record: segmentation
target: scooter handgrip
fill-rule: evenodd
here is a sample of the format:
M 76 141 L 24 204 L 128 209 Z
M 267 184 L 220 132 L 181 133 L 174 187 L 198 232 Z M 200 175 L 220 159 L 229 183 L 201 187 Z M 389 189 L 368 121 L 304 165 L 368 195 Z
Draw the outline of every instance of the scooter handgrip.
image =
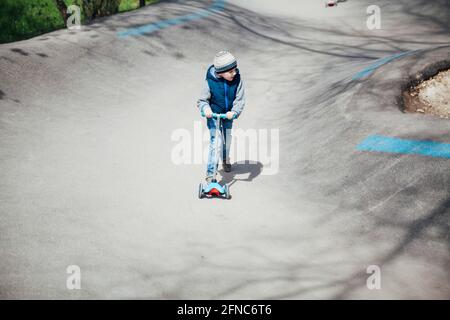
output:
M 227 119 L 227 118 L 226 114 L 221 114 L 213 113 L 212 116 L 212 118 L 216 118 Z M 207 116 L 206 115 L 202 110 L 201 115 L 203 117 Z M 232 119 L 235 119 L 236 117 L 236 115 L 234 115 Z

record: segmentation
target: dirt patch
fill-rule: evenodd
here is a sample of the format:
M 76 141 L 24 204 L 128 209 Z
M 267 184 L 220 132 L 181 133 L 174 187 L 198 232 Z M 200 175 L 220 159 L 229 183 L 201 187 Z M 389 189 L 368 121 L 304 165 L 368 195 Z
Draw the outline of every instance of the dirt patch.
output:
M 412 88 L 403 92 L 403 96 L 405 109 L 406 112 L 429 114 L 448 119 L 450 118 L 450 70 L 442 71 L 433 77 L 419 83 L 419 84 Z

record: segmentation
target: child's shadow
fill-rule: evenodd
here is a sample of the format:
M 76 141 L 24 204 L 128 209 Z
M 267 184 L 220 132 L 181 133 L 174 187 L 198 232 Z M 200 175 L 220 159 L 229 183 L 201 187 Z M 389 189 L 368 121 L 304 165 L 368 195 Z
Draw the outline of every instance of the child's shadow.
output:
M 229 187 L 235 183 L 235 182 L 240 181 L 251 182 L 255 178 L 261 174 L 263 168 L 263 164 L 258 161 L 243 161 L 232 164 L 232 168 L 231 172 L 225 172 L 223 169 L 219 170 L 222 177 L 221 184 L 228 184 Z M 245 176 L 242 178 L 235 177 L 240 175 Z

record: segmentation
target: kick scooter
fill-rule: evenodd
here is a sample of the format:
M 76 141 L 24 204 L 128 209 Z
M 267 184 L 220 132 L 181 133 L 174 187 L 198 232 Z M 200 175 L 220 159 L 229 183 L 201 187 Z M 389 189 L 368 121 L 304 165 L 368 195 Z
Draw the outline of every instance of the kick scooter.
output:
M 226 184 L 222 186 L 217 182 L 216 177 L 219 158 L 219 141 L 218 136 L 220 132 L 222 139 L 221 141 L 223 145 L 224 138 L 222 130 L 220 128 L 221 120 L 227 118 L 226 114 L 221 114 L 213 113 L 211 117 L 217 119 L 216 122 L 215 148 L 216 152 L 216 163 L 214 169 L 213 179 L 211 183 L 210 183 L 205 186 L 200 182 L 199 187 L 198 196 L 200 200 L 204 197 L 221 197 L 227 199 L 231 198 L 228 185 Z M 202 116 L 206 116 L 205 115 L 202 111 Z

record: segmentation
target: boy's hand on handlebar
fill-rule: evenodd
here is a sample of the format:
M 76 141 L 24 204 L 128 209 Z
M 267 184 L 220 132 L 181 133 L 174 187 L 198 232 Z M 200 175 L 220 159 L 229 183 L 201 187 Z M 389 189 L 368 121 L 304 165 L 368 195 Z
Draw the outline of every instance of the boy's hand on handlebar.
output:
M 236 113 L 232 111 L 230 111 L 226 113 L 227 119 L 231 120 L 235 117 Z
M 206 108 L 204 112 L 204 113 L 207 118 L 211 118 L 213 113 L 211 109 L 210 108 Z

